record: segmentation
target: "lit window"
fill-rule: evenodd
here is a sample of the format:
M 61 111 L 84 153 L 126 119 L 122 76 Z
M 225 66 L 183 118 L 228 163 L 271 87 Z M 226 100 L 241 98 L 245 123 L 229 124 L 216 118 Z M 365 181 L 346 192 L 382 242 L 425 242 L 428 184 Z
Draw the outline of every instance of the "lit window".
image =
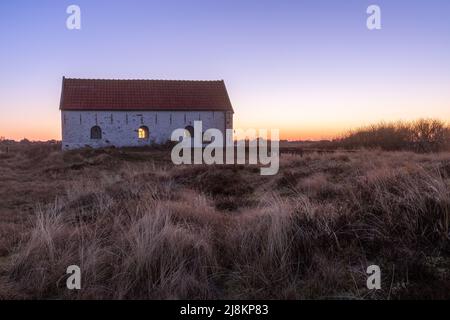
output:
M 147 127 L 143 126 L 144 127 L 140 127 L 138 131 L 138 138 L 141 139 L 148 139 L 149 135 L 149 129 Z

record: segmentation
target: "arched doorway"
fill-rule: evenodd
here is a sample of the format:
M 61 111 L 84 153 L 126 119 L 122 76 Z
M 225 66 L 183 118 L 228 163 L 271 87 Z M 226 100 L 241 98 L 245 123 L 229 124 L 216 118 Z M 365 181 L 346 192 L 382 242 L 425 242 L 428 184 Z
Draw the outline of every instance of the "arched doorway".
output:
M 192 126 L 188 126 L 186 127 L 185 128 L 185 136 L 187 137 L 194 138 L 194 127 Z

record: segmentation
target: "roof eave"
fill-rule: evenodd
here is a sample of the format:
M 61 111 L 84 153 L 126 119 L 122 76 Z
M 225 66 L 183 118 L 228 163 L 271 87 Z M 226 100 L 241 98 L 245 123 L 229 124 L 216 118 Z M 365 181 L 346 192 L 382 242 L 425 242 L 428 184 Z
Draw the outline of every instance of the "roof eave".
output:
M 64 109 L 63 105 L 64 107 L 64 95 L 65 79 L 66 81 L 65 76 L 63 76 L 61 92 L 60 103 L 60 110 L 63 110 Z

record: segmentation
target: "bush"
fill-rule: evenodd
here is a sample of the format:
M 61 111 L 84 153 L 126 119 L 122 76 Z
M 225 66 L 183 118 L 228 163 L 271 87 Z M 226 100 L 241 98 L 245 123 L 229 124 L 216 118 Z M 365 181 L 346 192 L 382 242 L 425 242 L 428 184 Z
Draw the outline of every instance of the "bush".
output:
M 341 138 L 334 141 L 338 146 L 346 148 L 379 148 L 383 150 L 392 151 L 407 150 L 421 153 L 432 152 L 437 152 L 450 150 L 450 129 L 443 121 L 432 119 L 422 119 L 412 122 L 379 123 L 378 124 L 360 128 L 349 132 Z

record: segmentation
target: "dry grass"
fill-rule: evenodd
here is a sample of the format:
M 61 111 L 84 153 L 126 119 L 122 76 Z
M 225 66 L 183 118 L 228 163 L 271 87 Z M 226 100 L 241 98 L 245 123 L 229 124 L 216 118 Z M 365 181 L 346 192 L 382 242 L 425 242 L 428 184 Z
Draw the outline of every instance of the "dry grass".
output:
M 290 154 L 282 154 L 280 174 L 264 178 L 252 166 L 193 166 L 173 167 L 165 150 L 88 150 L 63 154 L 56 145 L 12 145 L 7 153 L 0 153 L 0 194 L 0 298 L 85 299 L 265 299 L 351 298 L 360 299 L 450 298 L 450 246 L 449 242 L 450 184 L 450 153 L 418 154 L 403 152 L 360 151 L 355 153 L 310 154 L 303 157 Z M 382 291 L 367 291 L 365 269 L 373 263 L 382 267 Z M 66 267 L 75 264 L 82 269 L 82 291 L 66 290 Z

